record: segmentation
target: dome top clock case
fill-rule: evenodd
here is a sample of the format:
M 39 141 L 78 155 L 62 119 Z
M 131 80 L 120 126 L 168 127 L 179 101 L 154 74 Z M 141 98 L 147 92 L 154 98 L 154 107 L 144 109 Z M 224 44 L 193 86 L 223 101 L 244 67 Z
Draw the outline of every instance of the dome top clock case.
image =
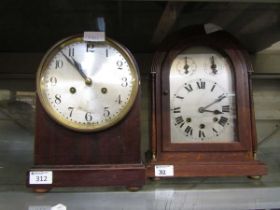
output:
M 151 149 L 153 156 L 147 170 L 150 177 L 158 176 L 155 168 L 162 166 L 172 166 L 173 172 L 165 176 L 176 177 L 199 176 L 246 176 L 265 175 L 266 167 L 260 162 L 254 159 L 256 150 L 256 138 L 250 76 L 253 71 L 247 54 L 235 38 L 225 31 L 218 31 L 211 33 L 206 33 L 203 26 L 194 26 L 185 29 L 167 38 L 159 48 L 154 57 L 152 66 L 153 82 L 153 121 Z
M 37 189 L 49 189 L 53 187 L 78 186 L 125 186 L 129 188 L 139 188 L 144 184 L 145 176 L 145 169 L 141 163 L 140 146 L 140 122 L 139 118 L 140 106 L 140 82 L 137 64 L 131 53 L 123 46 L 114 40 L 107 38 L 102 41 L 85 41 L 82 35 L 68 37 L 54 45 L 45 55 L 39 67 L 37 74 L 37 95 L 35 145 L 34 157 L 35 165 L 28 173 L 28 186 Z M 42 182 L 31 182 L 31 175 L 43 171 L 52 172 L 52 184 L 46 184 Z

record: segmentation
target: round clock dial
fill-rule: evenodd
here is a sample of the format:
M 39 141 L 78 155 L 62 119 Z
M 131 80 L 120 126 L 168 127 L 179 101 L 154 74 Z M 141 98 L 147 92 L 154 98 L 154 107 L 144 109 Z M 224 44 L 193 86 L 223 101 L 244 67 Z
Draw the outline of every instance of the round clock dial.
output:
M 226 62 L 222 55 L 218 54 L 210 54 L 207 56 L 205 56 L 205 59 L 204 68 L 207 74 L 213 75 L 217 75 L 223 72 L 224 62 Z
M 43 106 L 49 115 L 59 123 L 68 128 L 79 131 L 98 131 L 109 127 L 120 121 L 128 112 L 133 104 L 137 94 L 139 82 L 136 64 L 128 51 L 114 41 L 107 39 L 105 42 L 91 43 L 84 42 L 81 37 L 76 37 L 64 40 L 53 47 L 46 55 L 40 65 L 37 76 L 37 90 L 39 98 Z
M 188 76 L 193 74 L 195 72 L 196 66 L 195 62 L 194 61 L 191 57 L 187 56 L 186 56 L 182 55 L 184 56 L 179 56 L 177 60 L 176 59 L 176 64 L 173 64 L 177 66 L 177 69 L 180 74 L 184 75 L 188 75 Z
M 198 143 L 231 142 L 235 140 L 235 122 L 236 118 L 235 109 L 235 100 L 234 83 L 230 63 L 219 53 L 208 48 L 204 48 L 192 48 L 185 51 L 175 58 L 171 66 L 170 77 L 170 112 L 171 142 L 174 143 L 187 143 L 185 142 Z M 183 77 L 176 69 L 176 60 L 183 56 L 192 57 L 197 66 L 196 71 L 191 75 Z M 214 58 L 216 64 L 217 64 L 215 72 L 210 72 L 211 66 L 206 68 L 205 63 L 212 65 L 208 60 Z

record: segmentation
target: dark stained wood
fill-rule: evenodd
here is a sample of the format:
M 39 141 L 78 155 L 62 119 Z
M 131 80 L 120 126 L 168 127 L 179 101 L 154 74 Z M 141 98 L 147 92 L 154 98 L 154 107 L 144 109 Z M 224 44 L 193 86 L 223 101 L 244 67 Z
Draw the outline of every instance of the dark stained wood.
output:
M 225 31 L 218 31 L 210 34 L 206 34 L 202 26 L 192 26 L 172 35 L 166 39 L 155 54 L 152 67 L 152 71 L 156 76 L 153 81 L 154 91 L 152 109 L 153 113 L 154 125 L 152 128 L 152 151 L 155 152 L 155 158 L 151 161 L 147 168 L 147 176 L 154 177 L 154 165 L 174 165 L 175 169 L 175 177 L 194 176 L 243 176 L 264 175 L 267 171 L 265 165 L 255 160 L 254 156 L 256 140 L 256 134 L 250 86 L 250 79 L 249 75 L 252 71 L 252 67 L 249 60 L 246 52 L 235 38 Z M 186 49 L 196 46 L 202 46 L 209 47 L 221 53 L 231 61 L 235 82 L 237 114 L 237 138 L 234 143 L 218 143 L 214 144 L 206 143 L 194 143 L 178 144 L 172 143 L 170 135 L 169 78 L 170 69 L 172 62 L 177 55 Z
M 227 162 L 205 162 L 190 162 L 186 164 L 182 164 L 174 163 L 174 176 L 177 177 L 211 177 L 218 176 L 216 177 L 227 176 L 261 176 L 267 173 L 267 168 L 261 163 L 257 161 L 249 161 L 233 162 L 235 161 Z M 146 173 L 147 177 L 153 177 L 155 173 L 154 169 L 154 165 L 148 165 Z M 168 164 L 165 160 L 164 162 L 157 162 L 157 165 Z
M 34 156 L 35 165 L 49 165 L 84 164 L 110 164 L 133 163 L 140 163 L 140 153 L 139 104 L 139 96 L 138 96 L 133 107 L 124 120 L 112 127 L 103 131 L 98 132 L 84 133 L 76 132 L 68 129 L 58 124 L 51 119 L 42 107 L 39 100 L 37 100 L 36 113 L 35 149 Z
M 54 180 L 52 185 L 31 185 L 28 183 L 29 177 L 29 172 L 27 175 L 27 186 L 38 190 L 48 190 L 54 187 L 96 186 L 124 186 L 132 189 L 141 188 L 145 182 L 145 168 L 141 161 L 140 146 L 141 133 L 140 132 L 140 91 L 139 91 L 133 106 L 125 118 L 111 128 L 102 131 L 85 133 L 70 130 L 60 125 L 51 119 L 45 111 L 37 97 L 36 116 L 35 147 L 34 150 L 34 160 L 35 166 L 28 171 L 53 171 Z
M 42 166 L 32 168 L 30 171 L 44 171 L 49 170 L 53 172 L 53 184 L 49 185 L 30 185 L 28 182 L 28 174 L 27 177 L 27 186 L 37 189 L 49 189 L 55 187 L 72 187 L 103 186 L 124 186 L 128 188 L 141 188 L 145 183 L 145 170 L 144 165 L 140 164 L 115 164 L 111 165 L 59 165 L 46 167 Z

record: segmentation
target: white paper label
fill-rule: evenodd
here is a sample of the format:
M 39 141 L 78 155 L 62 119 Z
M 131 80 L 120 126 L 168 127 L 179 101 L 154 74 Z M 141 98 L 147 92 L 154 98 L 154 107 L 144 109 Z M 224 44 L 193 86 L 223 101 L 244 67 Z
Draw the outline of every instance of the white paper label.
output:
M 51 210 L 51 206 L 29 206 L 28 210 Z
M 84 38 L 83 36 L 84 41 L 88 42 L 92 41 L 90 42 L 101 42 L 105 41 L 105 32 L 84 32 Z
M 58 204 L 54 206 L 50 209 L 53 210 L 67 210 L 67 207 L 65 205 L 61 204 Z
M 29 174 L 29 184 L 47 184 L 45 185 L 49 184 L 52 184 L 53 182 L 53 172 L 51 171 L 31 171 Z
M 157 177 L 161 177 L 174 176 L 174 166 L 172 165 L 156 165 L 155 168 L 155 176 Z

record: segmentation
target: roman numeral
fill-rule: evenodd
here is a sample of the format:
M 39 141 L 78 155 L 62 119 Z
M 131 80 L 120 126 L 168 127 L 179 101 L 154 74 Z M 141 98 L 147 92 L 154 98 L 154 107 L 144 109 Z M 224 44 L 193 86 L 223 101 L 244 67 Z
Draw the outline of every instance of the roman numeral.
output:
M 181 113 L 181 107 L 176 107 L 173 109 L 173 113 Z
M 176 96 L 176 98 L 180 99 L 184 99 L 184 97 L 180 96 Z
M 216 85 L 216 83 L 212 86 L 211 91 L 212 93 L 214 89 L 215 89 Z
M 183 87 L 189 92 L 191 92 L 193 89 L 191 85 L 190 84 L 186 85 L 188 84 L 184 84 L 187 86 Z
M 204 131 L 200 130 L 199 131 L 199 138 L 205 138 L 205 134 Z
M 188 125 L 186 129 L 185 130 L 185 134 L 186 132 L 187 136 L 191 135 L 192 136 L 193 129 L 189 126 Z
M 201 81 L 197 82 L 196 83 L 199 89 L 205 89 L 206 83 L 207 82 Z
M 230 108 L 230 106 L 228 105 L 224 105 L 226 106 L 222 106 L 222 112 L 229 112 Z
M 222 116 L 218 122 L 220 125 L 224 127 L 228 120 L 228 118 Z
M 184 121 L 182 116 L 178 116 L 180 117 L 176 117 L 175 120 L 176 121 L 175 126 L 180 125 L 181 128 L 184 124 Z
M 218 131 L 214 128 L 212 128 L 212 131 L 217 135 L 215 136 L 219 136 L 219 135 Z

